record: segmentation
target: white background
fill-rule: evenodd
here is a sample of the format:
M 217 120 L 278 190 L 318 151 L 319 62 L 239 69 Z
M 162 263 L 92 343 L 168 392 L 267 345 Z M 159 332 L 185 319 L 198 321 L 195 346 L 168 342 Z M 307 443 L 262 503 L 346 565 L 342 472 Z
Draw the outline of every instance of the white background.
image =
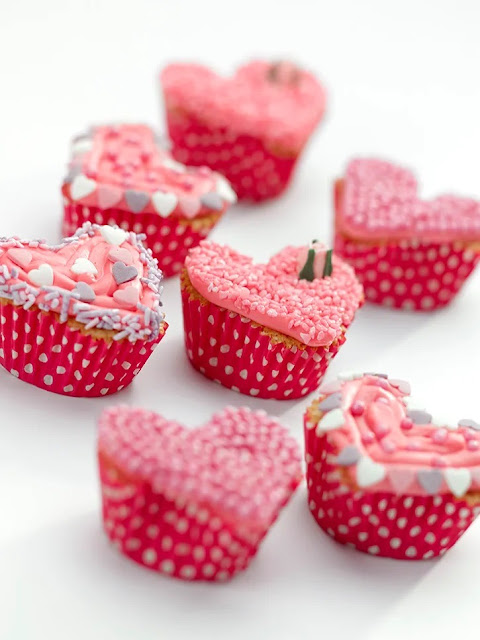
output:
M 291 58 L 316 70 L 329 89 L 328 115 L 304 157 L 292 188 L 283 198 L 254 209 L 238 206 L 225 217 L 212 236 L 263 260 L 289 242 L 304 244 L 313 237 L 331 237 L 331 183 L 353 154 L 381 154 L 417 169 L 425 196 L 445 190 L 480 196 L 480 88 L 480 4 L 476 1 L 311 0 L 171 1 L 0 0 L 0 234 L 59 239 L 61 208 L 59 188 L 67 158 L 69 138 L 93 121 L 140 120 L 163 126 L 157 79 L 158 69 L 170 59 L 201 60 L 225 72 L 252 55 Z M 192 370 L 184 356 L 178 280 L 166 282 L 164 300 L 171 329 L 133 386 L 114 397 L 88 400 L 66 398 L 41 391 L 0 371 L 0 638 L 30 640 L 218 638 L 260 640 L 336 638 L 478 638 L 480 523 L 475 525 L 441 561 L 408 563 L 375 558 L 338 546 L 323 534 L 309 514 L 303 486 L 273 529 L 249 570 L 226 585 L 188 584 L 166 578 L 135 565 L 112 550 L 101 531 L 95 457 L 95 420 L 103 408 L 117 401 L 152 408 L 193 427 L 227 404 L 264 408 L 281 419 L 302 442 L 301 416 L 308 401 L 276 402 L 243 397 L 214 384 Z M 478 361 L 480 333 L 479 272 L 449 309 L 436 314 L 415 315 L 367 306 L 360 312 L 328 376 L 345 369 L 380 370 L 409 379 L 428 407 L 453 418 L 480 417 Z

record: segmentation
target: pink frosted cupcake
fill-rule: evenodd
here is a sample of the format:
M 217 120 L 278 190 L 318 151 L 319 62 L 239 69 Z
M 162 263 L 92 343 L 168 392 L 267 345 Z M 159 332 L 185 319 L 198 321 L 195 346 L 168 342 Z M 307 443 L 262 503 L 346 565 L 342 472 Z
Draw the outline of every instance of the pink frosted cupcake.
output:
M 254 264 L 251 258 L 242 255 L 228 247 L 205 241 L 189 253 L 181 279 L 186 349 L 192 365 L 206 376 L 225 386 L 245 394 L 264 398 L 291 399 L 306 395 L 318 387 L 329 363 L 345 340 L 345 333 L 363 299 L 362 289 L 351 268 L 315 241 L 310 247 L 288 247 L 276 255 L 266 264 Z
M 278 196 L 288 185 L 297 161 L 307 142 L 324 114 L 326 97 L 324 89 L 312 74 L 287 62 L 254 61 L 239 68 L 231 79 L 222 78 L 206 68 L 195 64 L 173 64 L 165 68 L 161 75 L 169 132 L 173 145 L 173 153 L 177 159 L 192 165 L 206 165 L 219 171 L 229 179 L 239 198 L 257 201 Z
M 105 532 L 119 550 L 138 563 L 167 575 L 188 580 L 226 580 L 247 567 L 269 529 L 295 490 L 302 477 L 298 444 L 279 423 L 264 413 L 228 407 L 215 415 L 206 425 L 192 431 L 155 413 L 129 407 L 115 407 L 104 412 L 99 420 L 98 453 Z
M 22 241 L 16 238 L 0 238 L 0 364 L 13 375 L 40 388 L 66 395 L 79 396 L 100 396 L 118 391 L 128 385 L 139 372 L 163 336 L 167 327 L 160 301 L 162 275 L 150 253 L 144 247 L 139 237 L 122 229 L 85 223 L 73 237 L 67 238 L 58 246 L 49 246 L 42 241 Z
M 117 225 L 126 230 L 145 234 L 148 247 L 153 251 L 165 276 L 172 276 L 180 271 L 188 250 L 208 235 L 236 196 L 224 178 L 206 167 L 189 168 L 173 160 L 170 154 L 160 145 L 154 132 L 148 126 L 135 124 L 93 127 L 88 134 L 74 138 L 69 172 L 63 183 L 64 213 L 63 233 L 68 236 L 86 221 L 101 224 Z
M 320 398 L 314 401 L 305 414 L 305 437 L 308 487 L 310 508 L 319 525 L 337 541 L 367 553 L 401 559 L 428 559 L 445 553 L 471 524 L 480 511 L 480 424 L 468 419 L 461 420 L 455 425 L 446 425 L 444 421 L 436 419 L 412 400 L 408 383 L 400 380 L 388 379 L 386 375 L 365 373 L 341 376 L 338 381 L 322 385 Z
M 480 204 L 472 199 L 446 195 L 427 201 L 419 199 L 416 179 L 410 171 L 387 162 L 375 159 L 355 159 L 348 164 L 345 177 L 335 183 L 335 251 L 354 268 L 359 279 L 364 285 L 366 299 L 372 302 L 404 309 L 429 311 L 446 305 L 454 298 L 480 259 Z

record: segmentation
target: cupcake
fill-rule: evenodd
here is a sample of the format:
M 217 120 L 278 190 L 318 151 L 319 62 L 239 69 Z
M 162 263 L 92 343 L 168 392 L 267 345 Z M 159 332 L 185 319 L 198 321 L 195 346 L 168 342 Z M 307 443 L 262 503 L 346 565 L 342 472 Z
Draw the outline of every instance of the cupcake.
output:
M 324 89 L 312 74 L 286 62 L 274 62 L 254 61 L 238 69 L 233 77 L 225 79 L 206 68 L 195 64 L 172 64 L 164 69 L 161 76 L 169 133 L 173 143 L 173 154 L 178 160 L 193 165 L 206 165 L 226 176 L 240 199 L 258 201 L 277 196 L 287 187 L 299 156 L 324 114 L 326 97 Z
M 64 206 L 63 234 L 69 235 L 85 222 L 116 225 L 128 231 L 145 234 L 145 242 L 159 262 L 164 276 L 173 276 L 181 270 L 187 251 L 204 239 L 220 219 L 230 204 L 235 201 L 235 194 L 223 177 L 205 167 L 189 168 L 175 161 L 160 144 L 159 139 L 148 126 L 135 124 L 94 127 L 86 134 L 73 139 L 71 165 L 62 186 Z
M 345 333 L 363 299 L 362 288 L 350 267 L 319 243 L 315 242 L 309 247 L 287 247 L 264 264 L 256 264 L 249 258 L 228 247 L 204 240 L 187 257 L 181 279 L 186 351 L 193 366 L 206 376 L 227 387 L 248 395 L 264 398 L 289 399 L 305 396 L 317 388 L 329 363 L 345 340 Z
M 104 395 L 116 392 L 127 386 L 139 372 L 163 336 L 167 328 L 160 299 L 162 275 L 149 251 L 144 248 L 140 237 L 118 228 L 87 223 L 71 237 L 67 238 L 58 246 L 50 246 L 41 241 L 23 241 L 16 238 L 0 238 L 0 364 L 13 375 L 40 388 L 66 395 L 87 397 Z
M 471 199 L 447 195 L 428 201 L 418 198 L 416 179 L 410 171 L 387 162 L 373 159 L 355 159 L 348 164 L 345 177 L 335 183 L 335 251 L 354 268 L 359 279 L 364 285 L 366 299 L 372 302 L 402 309 L 429 311 L 446 305 L 453 299 L 478 262 L 480 254 L 480 204 Z
M 346 375 L 320 388 L 320 397 L 311 404 L 305 415 L 305 445 L 309 502 L 312 514 L 322 529 L 339 542 L 371 554 L 400 559 L 427 559 L 444 554 L 459 538 L 480 512 L 480 424 L 470 419 L 461 419 L 458 424 L 448 425 L 432 416 L 410 397 L 410 386 L 406 381 L 388 378 L 385 374 L 364 373 Z
M 115 407 L 105 411 L 99 420 L 98 452 L 104 531 L 119 551 L 140 564 L 167 575 L 188 580 L 226 580 L 247 567 L 257 552 L 260 543 L 296 488 L 302 477 L 298 444 L 279 423 L 262 412 L 253 412 L 246 408 L 227 408 L 213 416 L 207 424 L 194 430 L 186 429 L 177 422 L 168 420 L 155 413 L 129 407 Z

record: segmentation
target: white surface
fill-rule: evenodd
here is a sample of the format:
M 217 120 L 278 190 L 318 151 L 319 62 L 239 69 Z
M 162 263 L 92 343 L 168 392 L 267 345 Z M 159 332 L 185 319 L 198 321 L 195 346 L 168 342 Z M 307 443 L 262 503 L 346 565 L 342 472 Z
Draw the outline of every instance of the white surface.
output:
M 328 117 L 309 148 L 291 190 L 283 198 L 252 210 L 236 207 L 220 224 L 213 237 L 262 259 L 289 242 L 303 243 L 315 236 L 329 237 L 331 223 L 330 184 L 351 154 L 379 153 L 416 168 L 429 195 L 443 189 L 480 196 L 480 93 L 478 80 L 480 4 L 476 1 L 373 1 L 243 0 L 239 2 L 141 0 L 26 2 L 0 1 L 0 235 L 39 236 L 58 241 L 61 213 L 59 186 L 64 171 L 69 138 L 91 122 L 127 119 L 161 124 L 155 73 L 166 61 L 179 58 L 200 59 L 226 71 L 250 55 L 291 56 L 318 71 L 330 90 Z M 249 570 L 226 585 L 183 584 L 143 569 L 114 552 L 101 532 L 95 458 L 95 420 L 103 407 L 119 401 L 152 408 L 194 426 L 228 403 L 265 409 L 281 418 L 301 440 L 301 415 L 308 402 L 268 402 L 240 396 L 208 381 L 191 369 L 183 352 L 178 279 L 166 282 L 164 299 L 170 325 L 167 336 L 132 387 L 114 397 L 90 400 L 69 399 L 33 388 L 0 371 L 0 638 L 15 640 L 206 638 L 300 640 L 334 637 L 364 639 L 477 637 L 480 525 L 474 525 L 457 546 L 439 562 L 404 563 L 370 557 L 336 545 L 322 533 L 308 513 L 303 486 L 275 526 Z M 423 396 L 428 406 L 453 417 L 480 416 L 477 367 L 480 337 L 479 272 L 447 311 L 430 315 L 413 315 L 367 306 L 359 314 L 328 376 L 348 369 L 381 370 L 412 380 L 415 396 Z

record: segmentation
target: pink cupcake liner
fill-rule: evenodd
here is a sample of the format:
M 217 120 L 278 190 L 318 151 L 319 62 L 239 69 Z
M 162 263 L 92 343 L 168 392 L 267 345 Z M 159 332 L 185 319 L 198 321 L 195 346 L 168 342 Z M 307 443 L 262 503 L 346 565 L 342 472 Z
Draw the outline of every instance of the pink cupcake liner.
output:
M 366 299 L 374 303 L 409 310 L 419 310 L 428 311 L 448 305 L 458 292 L 479 261 L 480 254 L 466 248 L 460 243 L 437 243 L 408 240 L 382 245 L 375 245 L 354 241 L 337 232 L 335 239 L 335 252 L 354 268 L 357 276 L 364 287 Z
M 263 328 L 241 315 L 227 310 L 211 303 L 205 303 L 189 295 L 182 281 L 182 296 L 186 349 L 189 360 L 195 368 L 207 377 L 231 389 L 247 395 L 268 399 L 292 399 L 305 396 L 314 391 L 321 382 L 329 363 L 345 340 L 345 333 L 336 342 L 324 347 L 290 347 L 282 342 L 276 342 Z
M 43 389 L 64 395 L 82 397 L 95 397 L 114 393 L 129 385 L 148 359 L 165 333 L 160 333 L 155 341 L 149 342 L 138 340 L 132 343 L 127 340 L 111 341 L 96 338 L 71 327 L 66 323 L 59 323 L 53 319 L 54 314 L 46 313 L 32 308 L 28 310 L 9 304 L 0 304 L 0 364 L 13 375 L 24 381 Z
M 217 221 L 209 227 L 203 227 L 197 231 L 193 229 L 191 222 L 185 225 L 180 223 L 178 218 L 172 216 L 163 218 L 152 213 L 137 214 L 130 211 L 114 208 L 103 210 L 95 206 L 87 206 L 75 203 L 68 197 L 64 195 L 64 215 L 62 231 L 64 237 L 72 235 L 85 221 L 102 225 L 117 225 L 123 229 L 146 234 L 145 243 L 152 251 L 165 278 L 176 275 L 181 269 L 189 249 L 197 245 L 206 238 Z
M 371 493 L 352 488 L 342 481 L 342 469 L 335 462 L 338 453 L 328 442 L 326 436 L 318 437 L 305 416 L 305 428 L 308 497 L 310 509 L 314 518 L 324 531 L 338 542 L 372 555 L 411 560 L 427 559 L 443 555 L 460 537 L 480 512 L 480 505 L 472 505 L 464 499 L 458 499 L 449 494 L 431 496 L 397 495 L 385 492 Z
M 154 493 L 150 486 L 126 480 L 112 464 L 99 455 L 100 475 L 102 495 L 102 512 L 105 533 L 121 553 L 142 565 L 167 575 L 189 580 L 223 581 L 230 578 L 247 567 L 257 551 L 259 544 L 266 533 L 241 537 L 234 527 L 214 516 L 205 505 L 188 503 L 183 499 L 168 499 L 165 495 Z

